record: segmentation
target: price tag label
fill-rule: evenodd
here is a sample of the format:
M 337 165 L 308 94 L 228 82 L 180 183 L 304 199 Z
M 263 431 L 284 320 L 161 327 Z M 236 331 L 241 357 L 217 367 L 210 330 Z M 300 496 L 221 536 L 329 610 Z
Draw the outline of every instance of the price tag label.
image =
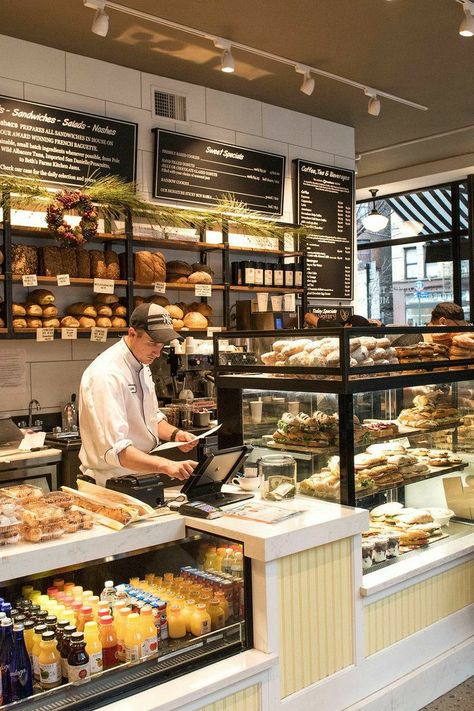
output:
M 61 339 L 66 340 L 72 340 L 77 339 L 77 328 L 69 327 L 65 327 L 61 328 Z
M 283 310 L 287 312 L 293 312 L 296 310 L 295 301 L 295 294 L 293 293 L 291 294 L 284 294 L 283 305 Z
M 49 341 L 53 341 L 55 333 L 54 332 L 54 328 L 47 327 L 49 328 L 36 328 L 36 340 L 42 342 Z
M 157 282 L 155 283 L 154 284 L 154 292 L 156 293 L 160 293 L 164 294 L 166 291 L 166 284 L 162 282 Z
M 400 445 L 406 448 L 410 448 L 411 446 L 409 439 L 406 437 L 401 437 L 403 438 L 399 438 L 392 440 L 391 441 Z
M 70 278 L 69 274 L 59 274 L 61 275 L 57 275 L 57 285 L 60 286 L 69 286 L 70 284 Z
M 90 340 L 96 342 L 106 342 L 107 338 L 108 329 L 100 327 L 91 327 L 91 335 Z
M 208 327 L 207 330 L 207 335 L 208 337 L 212 337 L 213 333 L 220 332 L 222 331 L 222 327 Z
M 31 275 L 23 275 L 22 278 L 22 282 L 24 287 L 37 286 L 38 284 L 37 277 L 36 273 Z
M 195 295 L 197 296 L 210 297 L 212 294 L 212 286 L 209 284 L 196 284 L 195 287 Z
M 94 293 L 98 293 L 113 294 L 114 292 L 114 280 L 98 278 L 94 278 L 93 289 Z

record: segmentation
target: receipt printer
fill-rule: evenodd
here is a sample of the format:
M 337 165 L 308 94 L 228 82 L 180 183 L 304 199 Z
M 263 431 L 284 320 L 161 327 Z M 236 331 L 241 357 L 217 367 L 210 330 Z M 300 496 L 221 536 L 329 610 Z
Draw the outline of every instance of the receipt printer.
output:
M 106 488 L 131 496 L 155 508 L 165 505 L 164 486 L 156 475 L 147 475 L 131 474 L 122 476 L 111 478 L 106 481 Z

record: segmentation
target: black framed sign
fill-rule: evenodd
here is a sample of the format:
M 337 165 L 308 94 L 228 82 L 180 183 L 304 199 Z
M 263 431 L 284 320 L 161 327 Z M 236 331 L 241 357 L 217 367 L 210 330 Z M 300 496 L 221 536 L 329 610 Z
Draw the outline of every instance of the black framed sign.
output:
M 223 195 L 232 194 L 238 200 L 246 204 L 249 209 L 277 216 L 282 214 L 285 165 L 285 157 L 255 150 L 178 133 L 155 129 L 154 197 L 167 200 L 214 205 L 222 199 Z
M 137 123 L 124 121 L 1 96 L 0 101 L 0 171 L 26 178 L 36 178 L 46 183 L 81 187 L 87 178 L 98 178 L 111 174 L 132 182 L 136 176 Z
M 312 233 L 305 238 L 307 299 L 336 301 L 353 299 L 353 276 L 354 211 L 355 202 L 354 189 L 354 171 L 300 160 L 296 160 L 296 203 L 297 223 L 311 227 Z

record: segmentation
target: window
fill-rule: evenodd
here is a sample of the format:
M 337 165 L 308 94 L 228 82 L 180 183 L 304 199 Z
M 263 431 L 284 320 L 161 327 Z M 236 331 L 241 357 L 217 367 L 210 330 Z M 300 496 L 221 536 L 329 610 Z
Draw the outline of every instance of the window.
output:
M 405 279 L 414 279 L 418 278 L 419 274 L 418 258 L 417 251 L 417 247 L 409 247 L 404 249 L 405 271 Z

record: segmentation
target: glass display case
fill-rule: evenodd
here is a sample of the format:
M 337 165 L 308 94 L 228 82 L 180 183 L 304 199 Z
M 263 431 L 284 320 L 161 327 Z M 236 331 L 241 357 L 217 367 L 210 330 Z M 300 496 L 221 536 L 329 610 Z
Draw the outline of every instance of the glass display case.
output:
M 25 699 L 29 670 L 23 670 L 23 692 L 19 692 L 14 680 L 17 661 L 6 653 L 5 627 L 2 621 L 0 646 L 4 708 L 29 710 L 97 708 L 114 700 L 140 691 L 252 647 L 250 613 L 250 564 L 240 543 L 187 529 L 187 538 L 178 541 L 83 563 L 74 561 L 65 569 L 52 569 L 1 583 L 2 609 L 13 621 L 13 644 L 17 645 L 15 628 L 22 626 L 32 671 L 33 695 Z M 68 628 L 62 620 L 66 620 L 78 630 L 100 639 L 97 664 L 92 665 L 94 644 L 85 648 L 90 654 L 89 662 L 79 675 L 71 662 L 70 649 L 66 653 Z M 54 648 L 51 659 L 42 659 L 40 643 L 46 640 L 33 638 L 42 622 L 54 633 Z
M 298 494 L 370 509 L 372 526 L 367 539 L 393 534 L 393 545 L 404 552 L 471 531 L 469 524 L 474 518 L 474 327 L 438 328 L 335 329 L 310 331 L 216 334 L 214 342 L 219 415 L 222 426 L 219 446 L 252 445 L 251 463 L 274 451 L 291 453 L 297 464 Z M 371 549 L 371 566 L 375 568 L 388 557 Z

